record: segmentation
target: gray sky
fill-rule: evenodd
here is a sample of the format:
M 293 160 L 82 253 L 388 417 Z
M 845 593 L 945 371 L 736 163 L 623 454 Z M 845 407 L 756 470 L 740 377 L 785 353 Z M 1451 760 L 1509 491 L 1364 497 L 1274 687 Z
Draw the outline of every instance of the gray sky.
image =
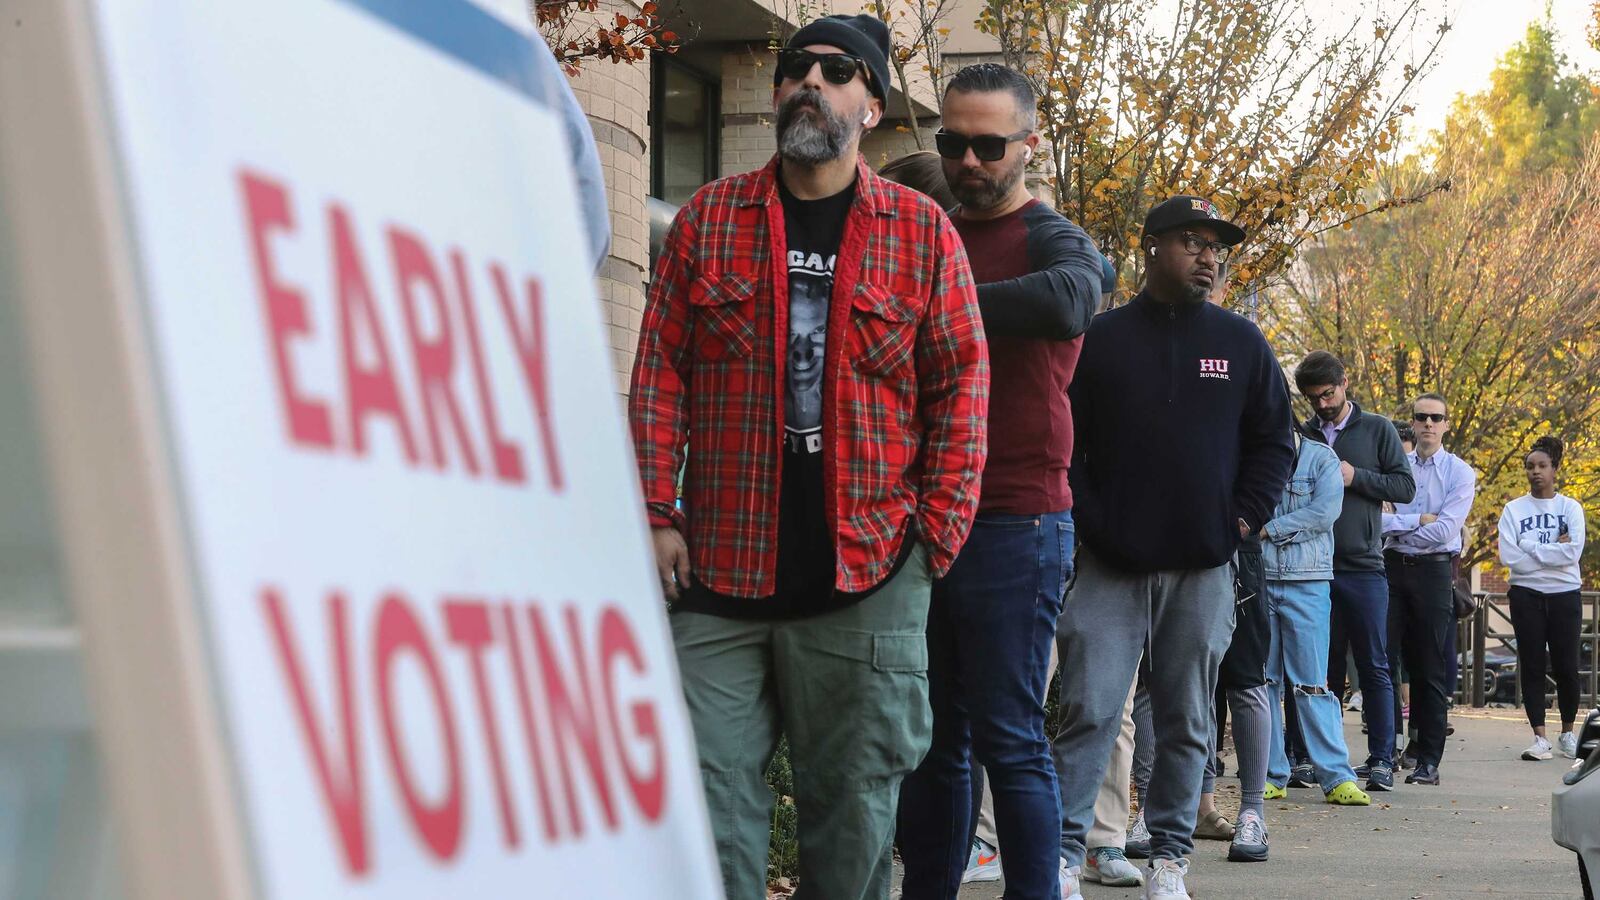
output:
M 1410 102 L 1416 109 L 1410 128 L 1413 143 L 1441 126 L 1457 93 L 1474 93 L 1488 86 L 1489 75 L 1497 59 L 1524 35 L 1528 24 L 1545 16 L 1546 0 L 1434 0 L 1433 10 L 1450 11 L 1451 27 L 1437 56 L 1438 64 L 1420 84 L 1414 87 Z M 1590 0 L 1554 0 L 1549 4 L 1559 47 L 1581 68 L 1600 71 L 1600 53 L 1587 46 L 1585 35 Z M 1333 8 L 1342 4 L 1343 0 L 1316 0 Z M 1437 22 L 1437 11 L 1430 18 Z

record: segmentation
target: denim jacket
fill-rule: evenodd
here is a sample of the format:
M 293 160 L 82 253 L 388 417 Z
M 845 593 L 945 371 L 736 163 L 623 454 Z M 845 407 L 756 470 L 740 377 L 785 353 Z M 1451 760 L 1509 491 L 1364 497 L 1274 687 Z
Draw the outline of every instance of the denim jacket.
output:
M 1344 490 L 1339 461 L 1333 450 L 1320 442 L 1302 439 L 1297 434 L 1298 452 L 1295 468 L 1272 518 L 1264 528 L 1268 539 L 1263 542 L 1263 564 L 1266 581 L 1331 580 L 1332 574 L 1334 542 L 1333 527 L 1341 512 Z

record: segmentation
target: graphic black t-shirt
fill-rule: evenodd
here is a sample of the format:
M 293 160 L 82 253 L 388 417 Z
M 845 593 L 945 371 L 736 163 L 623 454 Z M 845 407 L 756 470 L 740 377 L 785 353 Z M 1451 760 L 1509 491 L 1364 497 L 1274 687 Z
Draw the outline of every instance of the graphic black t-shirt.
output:
M 779 181 L 787 241 L 788 329 L 784 415 L 785 422 L 775 595 L 754 600 L 717 594 L 695 579 L 673 608 L 743 619 L 784 619 L 816 614 L 858 602 L 872 592 L 849 593 L 834 591 L 836 550 L 827 519 L 822 420 L 824 365 L 834 270 L 846 218 L 855 193 L 855 183 L 836 195 L 816 200 L 801 200 L 790 193 Z M 894 568 L 902 565 L 913 544 L 909 533 Z
M 831 605 L 837 551 L 826 519 L 822 429 L 823 375 L 833 277 L 845 219 L 854 196 L 854 185 L 833 196 L 816 200 L 800 200 L 779 184 L 787 238 L 788 304 L 788 338 L 785 371 L 785 434 L 780 505 L 776 582 L 777 594 L 763 605 L 774 607 L 766 615 L 785 615 L 814 612 Z

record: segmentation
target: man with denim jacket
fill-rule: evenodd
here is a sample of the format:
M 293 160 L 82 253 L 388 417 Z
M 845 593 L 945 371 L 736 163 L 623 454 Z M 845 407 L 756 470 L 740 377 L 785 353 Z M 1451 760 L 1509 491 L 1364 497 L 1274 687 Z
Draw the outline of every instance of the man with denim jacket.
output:
M 1290 771 L 1284 747 L 1283 696 L 1286 683 L 1291 690 L 1302 741 L 1319 784 L 1330 804 L 1367 806 L 1371 799 L 1357 786 L 1344 738 L 1340 699 L 1329 692 L 1326 679 L 1334 546 L 1333 527 L 1342 509 L 1344 490 L 1339 458 L 1329 447 L 1296 434 L 1296 467 L 1272 518 L 1261 531 L 1270 638 L 1268 670 L 1272 724 L 1268 774 L 1269 792 L 1281 797 Z
M 930 739 L 926 629 L 932 581 L 948 571 L 971 526 L 986 454 L 988 367 L 976 292 L 962 245 L 945 214 L 923 195 L 880 179 L 859 159 L 859 137 L 882 116 L 888 81 L 888 28 L 872 16 L 829 16 L 798 30 L 777 60 L 774 96 L 779 153 L 763 170 L 718 180 L 698 191 L 674 219 L 652 281 L 632 381 L 630 417 L 663 591 L 673 603 L 670 621 L 726 892 L 730 900 L 764 900 L 773 797 L 763 777 L 782 734 L 788 738 L 801 826 L 799 868 L 802 895 L 818 898 L 882 898 L 888 895 L 900 784 L 926 754 Z M 676 479 L 687 454 L 683 512 L 674 506 Z

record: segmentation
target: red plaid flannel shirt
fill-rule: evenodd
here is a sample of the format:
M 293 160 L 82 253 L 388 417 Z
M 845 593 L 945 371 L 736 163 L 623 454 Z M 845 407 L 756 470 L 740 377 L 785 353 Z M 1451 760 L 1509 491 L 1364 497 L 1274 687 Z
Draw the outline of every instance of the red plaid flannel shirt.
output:
M 825 355 L 823 435 L 827 514 L 837 547 L 836 588 L 852 592 L 873 588 L 888 575 L 907 527 L 914 521 L 936 577 L 947 571 L 966 537 L 977 505 L 980 474 L 986 457 L 988 361 L 974 285 L 962 243 L 944 214 L 927 197 L 879 178 L 862 162 L 836 263 Z M 788 330 L 786 241 L 774 159 L 763 170 L 718 180 L 699 191 L 674 218 L 650 288 L 631 382 L 630 419 L 651 525 L 685 527 L 696 576 L 717 593 L 752 598 L 774 594 Z M 675 511 L 675 489 L 687 442 L 686 522 Z

